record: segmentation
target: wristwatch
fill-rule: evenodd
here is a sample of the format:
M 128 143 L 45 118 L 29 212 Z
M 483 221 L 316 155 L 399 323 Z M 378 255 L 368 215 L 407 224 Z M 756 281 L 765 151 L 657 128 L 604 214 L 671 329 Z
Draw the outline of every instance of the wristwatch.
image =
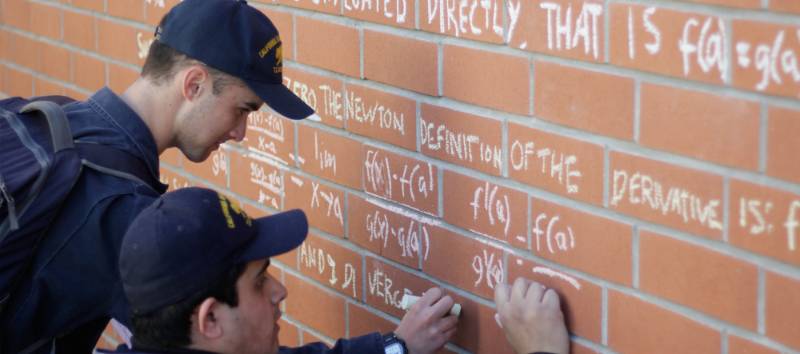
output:
M 384 354 L 408 354 L 408 350 L 406 344 L 404 340 L 396 336 L 395 332 L 389 332 L 383 336 Z

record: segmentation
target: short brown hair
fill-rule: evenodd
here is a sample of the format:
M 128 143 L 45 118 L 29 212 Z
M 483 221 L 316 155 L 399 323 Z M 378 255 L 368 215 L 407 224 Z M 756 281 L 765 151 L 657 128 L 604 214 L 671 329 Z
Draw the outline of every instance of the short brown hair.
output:
M 213 90 L 214 95 L 218 95 L 224 87 L 233 84 L 240 85 L 244 85 L 242 81 L 230 75 L 216 69 L 212 68 L 197 60 L 191 58 L 167 45 L 156 40 L 151 45 L 149 49 L 148 54 L 141 72 L 142 77 L 152 80 L 157 84 L 161 84 L 172 79 L 177 72 L 191 65 L 203 65 L 207 70 L 213 81 Z

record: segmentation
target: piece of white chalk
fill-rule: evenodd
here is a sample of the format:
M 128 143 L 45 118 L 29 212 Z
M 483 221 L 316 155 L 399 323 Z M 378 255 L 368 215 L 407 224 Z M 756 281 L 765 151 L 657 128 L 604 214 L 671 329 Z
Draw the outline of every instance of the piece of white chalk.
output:
M 502 322 L 501 324 L 499 313 L 496 313 L 494 316 L 494 318 L 498 326 L 502 329 L 503 327 Z
M 409 294 L 404 294 L 404 295 L 401 301 L 401 308 L 407 312 L 421 297 Z M 461 308 L 461 304 L 455 303 L 452 307 L 449 312 L 451 315 L 460 316 Z

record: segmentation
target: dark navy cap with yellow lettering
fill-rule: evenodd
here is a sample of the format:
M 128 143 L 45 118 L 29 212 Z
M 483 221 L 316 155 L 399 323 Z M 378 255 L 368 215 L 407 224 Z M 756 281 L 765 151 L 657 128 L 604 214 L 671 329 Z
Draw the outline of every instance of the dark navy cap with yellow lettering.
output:
M 123 288 L 134 314 L 142 315 L 178 302 L 198 293 L 236 265 L 268 258 L 287 252 L 297 247 L 305 240 L 308 230 L 308 221 L 303 211 L 296 209 L 259 218 L 251 219 L 237 203 L 210 189 L 191 187 L 166 193 L 145 209 L 136 217 L 125 234 L 120 251 L 119 267 Z
M 270 108 L 284 116 L 294 119 L 302 119 L 312 115 L 315 111 L 282 84 L 282 45 L 278 31 L 271 21 L 260 11 L 250 6 L 243 0 L 185 0 L 173 8 L 162 20 L 156 31 L 156 40 L 176 50 L 213 68 L 242 79 Z

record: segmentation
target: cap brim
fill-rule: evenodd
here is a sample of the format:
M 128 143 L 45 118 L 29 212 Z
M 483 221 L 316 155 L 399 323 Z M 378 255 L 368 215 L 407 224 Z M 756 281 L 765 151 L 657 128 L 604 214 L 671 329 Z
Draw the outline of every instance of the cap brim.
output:
M 271 109 L 288 118 L 297 120 L 306 118 L 314 114 L 314 110 L 303 101 L 285 86 L 281 84 L 277 84 L 263 83 L 250 80 L 244 80 L 247 84 Z
M 240 262 L 246 262 L 267 258 L 279 255 L 288 252 L 299 246 L 306 238 L 308 231 L 308 222 L 306 216 L 302 210 L 296 209 L 260 218 L 253 220 L 256 234 L 252 241 L 248 244 L 240 256 Z

